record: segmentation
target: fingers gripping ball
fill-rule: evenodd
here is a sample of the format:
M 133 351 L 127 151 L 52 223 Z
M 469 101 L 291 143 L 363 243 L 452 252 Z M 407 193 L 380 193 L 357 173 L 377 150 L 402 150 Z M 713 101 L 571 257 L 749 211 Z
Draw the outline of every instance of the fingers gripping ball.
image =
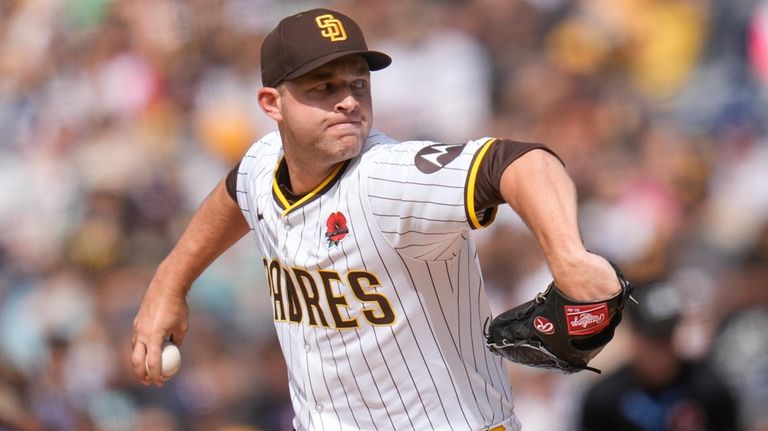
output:
M 173 342 L 167 342 L 163 344 L 161 355 L 161 373 L 165 378 L 171 377 L 177 373 L 181 366 L 181 356 L 180 349 Z M 148 374 L 148 366 L 145 359 L 145 368 Z
M 588 366 L 589 361 L 596 356 L 613 337 L 615 329 L 621 320 L 623 308 L 633 289 L 615 265 L 613 265 L 621 287 L 621 291 L 611 298 L 592 301 L 575 301 L 563 295 L 553 281 L 546 291 L 537 295 L 535 299 L 518 306 L 501 314 L 492 320 L 486 330 L 486 344 L 491 351 L 511 361 L 535 367 L 559 370 L 566 373 L 573 373 L 583 370 L 600 371 Z

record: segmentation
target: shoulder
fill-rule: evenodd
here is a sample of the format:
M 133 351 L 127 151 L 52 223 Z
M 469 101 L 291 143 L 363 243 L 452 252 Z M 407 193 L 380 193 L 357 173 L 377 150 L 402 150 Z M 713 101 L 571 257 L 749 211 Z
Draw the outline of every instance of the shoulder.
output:
M 282 153 L 282 145 L 280 136 L 278 132 L 271 132 L 261 138 L 251 145 L 241 161 L 241 168 L 268 165 L 275 166 Z
M 488 137 L 481 138 L 459 143 L 446 143 L 427 140 L 420 140 L 398 141 L 379 133 L 371 133 L 362 154 L 360 166 L 365 168 L 368 175 L 377 172 L 385 172 L 387 177 L 396 176 L 405 176 L 418 178 L 428 175 L 419 181 L 437 182 L 446 180 L 445 175 L 452 175 L 457 177 L 452 181 L 463 181 L 464 177 L 459 178 L 456 174 L 470 172 L 475 164 L 479 163 L 495 139 Z
M 409 157 L 414 160 L 417 156 L 432 154 L 455 153 L 467 153 L 474 154 L 478 149 L 497 139 L 489 137 L 485 137 L 464 142 L 458 143 L 446 143 L 427 140 L 410 140 L 400 141 L 390 137 L 375 129 L 372 129 L 363 149 L 362 154 L 364 158 L 396 158 Z
M 363 147 L 360 157 L 362 164 L 374 163 L 378 161 L 383 161 L 390 160 L 392 156 L 402 152 L 406 143 L 393 138 L 376 129 L 372 129 Z
M 375 153 L 389 150 L 398 146 L 401 142 L 391 137 L 376 129 L 371 129 L 371 130 L 363 146 L 362 155 L 365 156 L 371 153 Z
M 251 146 L 246 153 L 246 155 L 263 155 L 271 153 L 276 153 L 280 152 L 282 145 L 280 135 L 276 130 L 265 135 L 255 142 Z

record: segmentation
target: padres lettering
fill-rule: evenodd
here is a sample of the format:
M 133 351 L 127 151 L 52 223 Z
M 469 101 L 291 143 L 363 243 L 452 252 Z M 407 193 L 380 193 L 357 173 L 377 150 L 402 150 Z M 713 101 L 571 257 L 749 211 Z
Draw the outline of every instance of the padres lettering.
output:
M 358 328 L 360 324 L 360 317 L 372 325 L 390 325 L 395 322 L 396 317 L 390 301 L 386 296 L 375 291 L 375 287 L 380 285 L 378 278 L 370 272 L 359 270 L 352 270 L 343 275 L 333 270 L 319 270 L 311 272 L 305 269 L 284 266 L 276 259 L 269 262 L 264 258 L 264 263 L 273 302 L 273 319 L 278 322 L 303 323 L 313 326 L 339 329 Z M 351 292 L 355 300 L 362 304 L 357 315 L 353 314 L 351 304 L 345 292 Z
M 347 39 L 346 33 L 342 23 L 331 14 L 324 14 L 316 17 L 316 22 L 321 31 L 322 36 L 330 39 L 332 42 L 343 41 Z

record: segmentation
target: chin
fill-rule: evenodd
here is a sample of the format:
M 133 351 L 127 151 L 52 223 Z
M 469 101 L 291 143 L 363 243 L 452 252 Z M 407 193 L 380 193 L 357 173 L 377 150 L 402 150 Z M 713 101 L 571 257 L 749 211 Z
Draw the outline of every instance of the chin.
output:
M 352 146 L 346 146 L 337 150 L 335 155 L 338 161 L 345 161 L 353 158 L 360 154 L 362 146 L 360 145 L 356 145 Z
M 335 146 L 337 151 L 333 151 L 345 160 L 357 156 L 361 151 L 363 144 L 363 140 L 361 136 L 357 135 L 345 135 L 338 139 Z

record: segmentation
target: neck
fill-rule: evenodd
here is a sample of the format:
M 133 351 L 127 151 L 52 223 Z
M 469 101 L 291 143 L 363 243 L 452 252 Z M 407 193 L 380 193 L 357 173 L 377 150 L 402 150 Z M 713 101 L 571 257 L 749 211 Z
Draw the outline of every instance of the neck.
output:
M 310 192 L 323 182 L 342 162 L 330 165 L 319 166 L 310 163 L 306 164 L 296 163 L 296 161 L 286 157 L 285 161 L 290 182 L 290 187 L 292 192 L 297 195 L 302 195 Z

